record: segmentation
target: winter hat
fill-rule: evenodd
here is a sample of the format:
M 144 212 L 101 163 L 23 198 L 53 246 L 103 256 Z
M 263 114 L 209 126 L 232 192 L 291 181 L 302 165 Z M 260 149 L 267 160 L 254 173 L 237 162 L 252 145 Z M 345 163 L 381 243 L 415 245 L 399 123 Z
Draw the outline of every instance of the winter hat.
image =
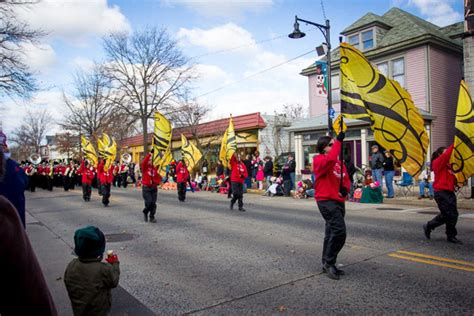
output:
M 105 248 L 105 237 L 102 231 L 98 228 L 94 226 L 88 226 L 83 228 L 76 230 L 74 237 L 75 246 L 74 251 L 79 258 L 96 258 L 103 255 Z

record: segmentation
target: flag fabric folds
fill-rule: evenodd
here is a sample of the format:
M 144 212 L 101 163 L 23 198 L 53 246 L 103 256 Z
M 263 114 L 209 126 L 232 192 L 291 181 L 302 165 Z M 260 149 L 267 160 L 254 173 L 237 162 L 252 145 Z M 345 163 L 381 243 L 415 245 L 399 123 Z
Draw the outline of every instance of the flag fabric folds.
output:
M 117 145 L 114 139 L 108 136 L 107 134 L 103 133 L 102 138 L 98 138 L 98 145 L 99 157 L 103 158 L 105 161 L 104 166 L 104 170 L 108 170 L 113 161 L 115 160 L 116 156 L 117 149 Z
M 202 157 L 202 153 L 200 151 L 193 143 L 189 142 L 185 135 L 181 134 L 181 139 L 182 143 L 181 152 L 182 156 L 185 161 L 189 171 L 191 171 L 194 167 L 199 161 Z
M 417 176 L 421 171 L 425 162 L 429 141 L 424 125 L 424 121 L 409 94 L 397 81 L 389 79 L 379 72 L 376 67 L 372 66 L 362 53 L 347 43 L 341 43 L 340 49 L 341 85 L 341 111 L 344 117 L 368 121 L 378 144 L 390 151 L 411 176 Z
M 231 117 L 229 121 L 229 125 L 224 134 L 221 142 L 221 146 L 219 154 L 219 158 L 222 162 L 224 167 L 228 168 L 229 166 L 230 168 L 230 161 L 232 156 L 235 152 L 237 148 L 237 145 L 235 133 L 233 122 Z
M 154 130 L 152 141 L 153 155 L 152 157 L 153 165 L 157 167 L 163 164 L 163 159 L 167 158 L 166 152 L 170 149 L 171 144 L 172 130 L 171 124 L 161 113 L 157 112 L 155 113 Z
M 166 175 L 166 169 L 168 165 L 172 162 L 173 158 L 171 151 L 171 147 L 169 147 L 166 151 L 162 151 L 160 154 L 159 163 L 157 166 L 160 176 L 165 177 Z
M 343 120 L 343 115 L 341 114 L 340 113 L 334 121 L 333 124 L 333 128 L 335 133 L 338 134 L 342 131 L 342 132 L 346 132 L 347 128 L 347 126 Z
M 456 115 L 455 130 L 454 149 L 450 161 L 452 169 L 456 177 L 458 186 L 462 186 L 467 182 L 468 178 L 474 175 L 474 110 L 471 96 L 468 88 L 465 82 L 461 81 Z
M 81 138 L 81 143 L 82 151 L 84 155 L 85 159 L 89 160 L 90 163 L 95 167 L 97 167 L 98 161 L 97 155 L 95 149 L 92 144 L 86 137 L 82 135 Z

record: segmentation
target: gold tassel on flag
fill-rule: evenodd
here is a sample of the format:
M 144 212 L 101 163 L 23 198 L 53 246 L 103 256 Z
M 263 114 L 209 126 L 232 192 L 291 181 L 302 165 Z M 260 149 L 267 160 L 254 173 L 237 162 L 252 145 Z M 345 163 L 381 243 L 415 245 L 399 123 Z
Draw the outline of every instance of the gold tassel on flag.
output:
M 456 115 L 455 130 L 454 149 L 450 161 L 452 169 L 456 177 L 458 186 L 463 186 L 474 173 L 474 108 L 469 90 L 465 82 L 461 81 Z
M 202 153 L 200 151 L 195 145 L 188 141 L 184 134 L 181 134 L 182 146 L 181 150 L 182 156 L 186 163 L 188 169 L 190 172 L 199 161 L 202 157 Z
M 98 163 L 98 160 L 97 155 L 95 149 L 92 144 L 86 137 L 82 135 L 81 138 L 81 143 L 82 151 L 84 155 L 85 159 L 89 160 L 92 166 L 97 167 Z
M 364 120 L 369 122 L 377 143 L 390 152 L 412 176 L 416 177 L 424 167 L 429 141 L 424 125 L 424 120 L 416 107 L 410 95 L 397 81 L 389 79 L 379 72 L 376 67 L 372 66 L 362 53 L 347 43 L 341 43 L 340 49 L 341 85 L 341 111 L 345 117 Z

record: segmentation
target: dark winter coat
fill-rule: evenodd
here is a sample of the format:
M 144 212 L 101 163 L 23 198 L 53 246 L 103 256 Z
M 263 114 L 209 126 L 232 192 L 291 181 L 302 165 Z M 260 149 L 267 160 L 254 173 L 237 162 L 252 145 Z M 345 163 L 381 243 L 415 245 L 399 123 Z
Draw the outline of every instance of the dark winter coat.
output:
M 269 176 L 273 176 L 273 162 L 271 160 L 267 160 L 269 161 L 265 162 L 264 169 L 264 173 L 265 177 Z
M 2 181 L 0 181 L 0 194 L 4 196 L 11 202 L 18 212 L 21 221 L 24 227 L 25 225 L 25 199 L 24 192 L 28 185 L 28 179 L 23 169 L 19 167 L 18 163 L 11 159 L 7 159 L 5 163 L 5 175 Z M 1 151 L 0 154 L 4 155 Z
M 75 316 L 82 315 L 98 315 L 96 316 L 106 315 L 110 312 L 112 300 L 111 295 L 111 289 L 117 287 L 119 282 L 120 270 L 118 262 L 112 264 L 101 262 L 101 258 L 95 259 L 73 259 L 68 265 L 64 276 L 64 280 L 71 302 L 73 310 Z

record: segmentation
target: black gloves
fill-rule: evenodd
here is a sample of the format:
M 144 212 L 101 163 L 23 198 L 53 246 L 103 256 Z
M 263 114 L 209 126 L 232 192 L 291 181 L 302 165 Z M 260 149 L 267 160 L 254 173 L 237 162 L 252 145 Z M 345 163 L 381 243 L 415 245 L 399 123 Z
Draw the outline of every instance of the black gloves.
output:
M 341 142 L 343 141 L 345 137 L 345 133 L 344 132 L 340 132 L 337 136 L 337 137 L 336 139 Z
M 344 187 L 340 187 L 339 189 L 339 193 L 341 197 L 345 198 L 348 194 L 348 190 Z

